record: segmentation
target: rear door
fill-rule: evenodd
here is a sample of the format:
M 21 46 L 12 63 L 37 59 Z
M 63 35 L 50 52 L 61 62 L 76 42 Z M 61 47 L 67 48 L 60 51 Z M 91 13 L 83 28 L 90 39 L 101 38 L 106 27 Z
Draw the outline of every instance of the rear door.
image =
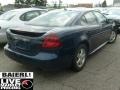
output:
M 95 11 L 94 13 L 97 18 L 98 21 L 101 28 L 101 34 L 103 38 L 102 39 L 102 43 L 103 43 L 109 40 L 109 38 L 111 34 L 112 29 L 112 25 L 108 23 L 106 17 L 100 13 Z
M 87 34 L 89 39 L 90 47 L 91 51 L 95 49 L 101 45 L 102 43 L 102 37 L 103 39 L 101 32 L 101 28 L 99 27 L 101 27 L 98 22 L 96 17 L 93 13 L 92 11 L 85 13 L 81 18 L 80 23 L 81 21 L 81 25 L 86 25 L 88 27 Z M 85 21 L 86 19 L 86 23 L 83 22 L 83 17 Z

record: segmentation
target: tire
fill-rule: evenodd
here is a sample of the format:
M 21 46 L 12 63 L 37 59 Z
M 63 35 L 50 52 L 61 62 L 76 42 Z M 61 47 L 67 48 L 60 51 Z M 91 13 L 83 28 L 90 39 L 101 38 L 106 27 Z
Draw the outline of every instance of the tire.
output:
M 87 53 L 87 47 L 83 44 L 79 46 L 76 51 L 74 57 L 72 65 L 72 69 L 74 72 L 78 72 L 82 70 L 86 63 Z
M 117 37 L 117 32 L 113 30 L 109 39 L 108 43 L 111 44 L 115 42 Z

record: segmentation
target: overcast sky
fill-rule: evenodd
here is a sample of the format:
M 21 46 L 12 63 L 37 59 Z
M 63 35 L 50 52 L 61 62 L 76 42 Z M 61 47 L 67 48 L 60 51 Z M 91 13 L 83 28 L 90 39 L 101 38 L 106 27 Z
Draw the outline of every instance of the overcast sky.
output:
M 62 0 L 63 3 L 67 4 L 71 4 L 84 3 L 97 3 L 105 1 L 103 0 Z M 0 0 L 0 2 L 2 5 L 11 4 L 12 4 L 16 1 L 14 0 Z M 107 0 L 107 4 L 109 5 L 113 3 L 113 0 Z M 47 3 L 52 3 L 54 1 L 59 1 L 57 0 L 46 0 L 49 2 Z

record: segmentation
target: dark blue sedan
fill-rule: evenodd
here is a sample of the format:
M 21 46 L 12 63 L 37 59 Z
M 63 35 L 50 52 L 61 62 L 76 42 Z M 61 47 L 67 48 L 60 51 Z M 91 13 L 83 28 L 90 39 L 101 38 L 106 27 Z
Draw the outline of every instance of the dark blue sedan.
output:
M 38 67 L 44 70 L 55 70 L 73 67 L 71 68 L 75 71 L 80 71 L 85 65 L 87 56 L 93 53 L 99 49 L 103 46 L 108 43 L 114 43 L 116 39 L 117 35 L 115 30 L 113 29 L 113 25 L 107 20 L 105 16 L 98 12 L 93 10 L 83 9 L 60 9 L 62 10 L 57 10 L 51 11 L 38 17 L 34 19 L 28 23 L 23 27 L 16 28 L 12 28 L 7 31 L 8 43 L 4 48 L 6 55 L 14 60 L 23 64 Z

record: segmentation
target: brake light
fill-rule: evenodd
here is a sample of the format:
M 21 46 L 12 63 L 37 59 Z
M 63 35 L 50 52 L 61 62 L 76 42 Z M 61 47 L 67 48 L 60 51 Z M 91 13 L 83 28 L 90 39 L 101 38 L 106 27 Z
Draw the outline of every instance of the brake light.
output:
M 47 35 L 44 39 L 42 46 L 44 48 L 50 49 L 54 48 L 58 48 L 62 46 L 62 44 L 59 38 L 56 34 L 49 34 L 51 35 Z

